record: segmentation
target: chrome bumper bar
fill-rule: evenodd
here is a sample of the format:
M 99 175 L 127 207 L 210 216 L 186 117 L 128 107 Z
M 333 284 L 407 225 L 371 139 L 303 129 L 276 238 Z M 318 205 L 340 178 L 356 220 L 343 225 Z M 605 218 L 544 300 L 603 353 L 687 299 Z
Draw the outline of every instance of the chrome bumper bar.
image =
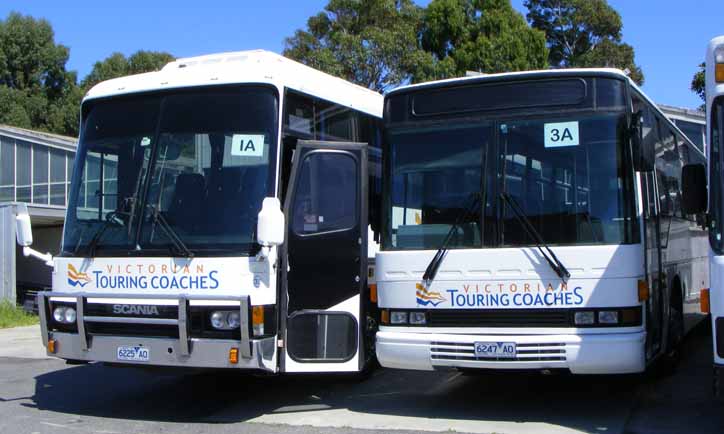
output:
M 190 356 L 193 350 L 199 351 L 202 347 L 212 345 L 214 349 L 219 342 L 227 347 L 231 344 L 238 345 L 241 365 L 246 364 L 256 355 L 261 369 L 275 369 L 270 359 L 274 359 L 274 338 L 252 340 L 250 336 L 250 303 L 249 296 L 222 296 L 183 294 L 177 295 L 137 294 L 125 294 L 121 293 L 103 294 L 80 292 L 67 293 L 48 291 L 37 293 L 39 314 L 43 345 L 47 347 L 48 340 L 51 336 L 57 336 L 67 343 L 60 348 L 67 347 L 69 340 L 78 340 L 69 346 L 70 348 L 79 350 L 79 354 L 69 354 L 61 349 L 61 354 L 51 354 L 66 358 L 76 357 L 82 360 L 99 360 L 110 361 L 106 357 L 98 359 L 97 351 L 93 351 L 93 345 L 107 346 L 108 342 L 124 339 L 136 342 L 146 341 L 155 345 L 165 345 L 172 341 L 179 358 L 198 359 L 200 355 Z M 237 301 L 240 314 L 240 341 L 210 339 L 198 339 L 190 337 L 190 322 L 188 316 L 188 307 L 191 300 L 208 301 Z M 176 318 L 109 317 L 101 316 L 85 316 L 85 308 L 88 298 L 98 299 L 101 304 L 103 299 L 138 299 L 171 300 L 178 302 L 178 313 Z M 178 327 L 178 340 L 171 338 L 149 338 L 114 336 L 89 336 L 86 330 L 86 323 L 114 323 L 133 324 L 174 325 Z M 49 308 L 49 298 L 71 298 L 75 300 L 77 333 L 53 332 L 49 330 L 50 313 Z

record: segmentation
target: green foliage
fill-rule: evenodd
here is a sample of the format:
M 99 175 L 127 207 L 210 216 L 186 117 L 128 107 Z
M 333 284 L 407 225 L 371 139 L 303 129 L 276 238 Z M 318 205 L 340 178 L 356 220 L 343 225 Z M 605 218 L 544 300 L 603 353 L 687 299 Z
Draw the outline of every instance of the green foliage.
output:
M 427 62 L 417 62 L 418 69 L 413 72 L 413 81 L 423 81 L 464 75 L 469 70 L 489 73 L 546 68 L 547 64 L 547 53 L 545 36 L 543 32 L 530 28 L 523 17 L 511 7 L 510 0 L 433 0 L 425 11 L 421 33 L 421 48 L 430 55 Z
M 422 10 L 410 0 L 330 0 L 324 10 L 307 20 L 307 30 L 297 30 L 293 36 L 285 39 L 284 56 L 294 59 L 314 68 L 342 78 L 373 90 L 382 91 L 406 81 L 413 63 L 426 57 L 418 51 L 417 36 Z
M 4 328 L 33 325 L 38 323 L 38 317 L 25 312 L 23 309 L 16 306 L 12 303 L 6 300 L 0 300 L 0 329 Z
M 53 29 L 45 19 L 37 19 L 12 12 L 4 21 L 0 19 L 0 107 L 4 107 L 0 114 L 0 122 L 17 126 L 55 132 L 63 134 L 74 134 L 77 129 L 77 114 L 66 114 L 60 115 L 58 111 L 71 109 L 76 96 L 75 73 L 64 68 L 69 56 L 69 48 L 55 43 Z
M 121 53 L 115 53 L 103 60 L 95 63 L 92 70 L 84 79 L 81 83 L 81 87 L 86 91 L 99 82 L 129 75 L 160 70 L 164 66 L 175 59 L 173 55 L 165 52 L 160 52 L 139 50 L 127 58 Z
M 524 4 L 528 9 L 527 18 L 533 28 L 539 29 L 545 32 L 549 49 L 549 61 L 552 67 L 613 67 L 629 70 L 629 75 L 636 83 L 643 84 L 644 76 L 640 67 L 635 63 L 633 46 L 622 42 L 622 21 L 620 15 L 604 0 L 526 0 Z
M 705 63 L 703 62 L 698 65 L 698 70 L 693 77 L 690 85 L 690 89 L 700 97 L 704 103 L 705 103 L 706 99 L 705 94 Z M 700 109 L 705 110 L 705 104 L 701 105 Z

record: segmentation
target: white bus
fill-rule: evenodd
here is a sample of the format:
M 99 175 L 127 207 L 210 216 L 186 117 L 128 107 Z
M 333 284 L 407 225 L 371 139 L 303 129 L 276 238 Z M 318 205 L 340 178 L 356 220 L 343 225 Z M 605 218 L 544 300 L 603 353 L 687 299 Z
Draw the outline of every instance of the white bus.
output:
M 657 359 L 673 359 L 685 331 L 702 317 L 697 304 L 700 290 L 708 285 L 706 234 L 702 215 L 685 214 L 680 203 L 682 167 L 704 163 L 704 156 L 623 72 L 611 69 L 576 69 L 497 74 L 424 83 L 394 90 L 385 96 L 385 124 L 381 250 L 376 257 L 376 279 L 381 320 L 375 348 L 381 365 L 394 368 L 429 370 L 441 368 L 562 370 L 577 374 L 639 373 Z
M 52 291 L 39 294 L 42 339 L 50 355 L 70 360 L 185 367 L 250 369 L 271 372 L 358 372 L 373 358 L 374 310 L 368 291 L 368 241 L 373 247 L 378 219 L 382 95 L 269 52 L 247 51 L 175 60 L 160 71 L 106 81 L 92 88 L 82 102 L 80 139 L 72 177 L 61 252 L 55 258 L 33 251 L 27 214 L 18 213 L 18 238 L 26 253 L 42 257 L 53 266 Z
M 724 368 L 724 245 L 722 241 L 722 224 L 724 220 L 724 202 L 722 196 L 723 182 L 722 177 L 724 138 L 724 36 L 720 36 L 711 40 L 708 46 L 705 60 L 706 64 L 705 78 L 706 86 L 706 111 L 709 143 L 708 147 L 709 175 L 708 207 L 709 211 L 710 268 L 711 284 L 710 290 L 703 297 L 702 310 L 711 312 L 713 336 L 713 351 L 714 357 L 715 389 L 718 393 L 720 386 L 721 375 L 719 371 Z

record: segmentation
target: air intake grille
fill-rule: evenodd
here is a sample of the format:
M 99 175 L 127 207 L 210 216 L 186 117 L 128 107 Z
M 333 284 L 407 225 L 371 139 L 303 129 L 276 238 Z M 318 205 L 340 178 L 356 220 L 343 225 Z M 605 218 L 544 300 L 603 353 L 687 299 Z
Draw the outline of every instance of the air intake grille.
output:
M 461 361 L 485 361 L 508 362 L 558 361 L 566 361 L 565 343 L 517 343 L 516 358 L 475 357 L 474 344 L 468 343 L 432 342 L 430 348 L 432 360 Z
M 428 325 L 434 327 L 555 327 L 572 327 L 571 311 L 560 309 L 508 309 L 486 310 L 442 310 L 428 310 Z

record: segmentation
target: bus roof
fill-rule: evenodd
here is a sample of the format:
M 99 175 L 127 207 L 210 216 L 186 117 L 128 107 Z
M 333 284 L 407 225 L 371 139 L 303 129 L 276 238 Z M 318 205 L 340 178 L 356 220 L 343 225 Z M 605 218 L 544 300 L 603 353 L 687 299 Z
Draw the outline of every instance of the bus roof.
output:
M 353 108 L 378 117 L 382 116 L 382 95 L 376 92 L 314 69 L 275 53 L 263 50 L 245 51 L 222 53 L 178 59 L 169 63 L 159 71 L 139 74 L 104 81 L 90 88 L 83 101 L 114 96 L 169 89 L 213 85 L 251 83 L 275 85 L 281 92 L 285 87 Z
M 432 88 L 445 87 L 456 84 L 467 84 L 504 81 L 508 79 L 544 78 L 574 76 L 589 75 L 604 75 L 613 76 L 630 82 L 635 85 L 635 84 L 623 71 L 613 68 L 568 68 L 566 69 L 554 69 L 522 71 L 474 75 L 463 77 L 451 78 L 420 83 L 402 86 L 391 91 L 386 95 L 393 95 L 400 92 L 426 88 Z

